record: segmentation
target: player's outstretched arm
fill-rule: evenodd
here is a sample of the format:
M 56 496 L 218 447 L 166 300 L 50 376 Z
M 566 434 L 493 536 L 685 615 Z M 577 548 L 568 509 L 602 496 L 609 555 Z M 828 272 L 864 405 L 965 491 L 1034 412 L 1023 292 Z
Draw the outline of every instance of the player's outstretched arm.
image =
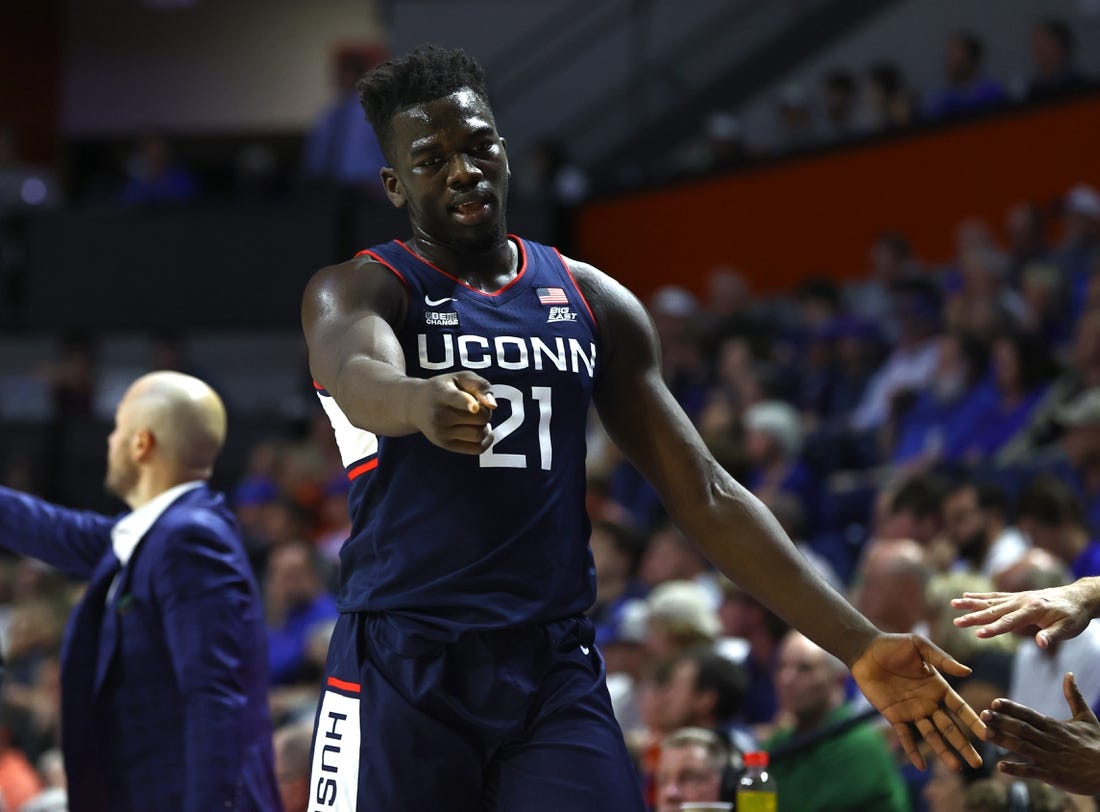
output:
M 404 356 L 394 329 L 405 318 L 406 292 L 398 277 L 372 260 L 363 258 L 322 269 L 312 278 L 304 294 L 302 309 L 303 329 L 308 346 L 310 368 L 315 380 L 329 392 L 353 425 L 382 436 L 400 436 L 421 432 L 436 445 L 458 453 L 479 454 L 493 441 L 488 419 L 496 404 L 485 379 L 466 371 L 422 379 L 406 375 Z
M 997 765 L 1003 773 L 1021 778 L 1034 778 L 1074 794 L 1093 795 L 1100 793 L 1100 723 L 1080 693 L 1073 675 L 1066 674 L 1062 685 L 1072 718 L 1065 721 L 1051 719 L 1031 709 L 1006 699 L 995 699 L 990 710 L 982 711 L 982 718 L 987 725 L 986 739 L 1022 758 L 1001 760 Z
M 847 663 L 867 696 L 896 727 L 914 765 L 925 766 L 908 727 L 914 724 L 950 767 L 959 764 L 953 750 L 975 765 L 981 760 L 957 722 L 979 734 L 984 728 L 976 714 L 950 689 L 939 670 L 962 677 L 970 670 L 914 635 L 884 635 L 823 580 L 804 559 L 763 504 L 722 469 L 665 386 L 660 373 L 658 341 L 651 321 L 639 301 L 621 286 L 589 266 L 569 262 L 598 322 L 602 357 L 596 388 L 596 405 L 609 435 L 657 490 L 671 516 L 720 569 L 814 641 Z
M 979 626 L 975 634 L 983 639 L 1010 632 L 1039 627 L 1034 639 L 1041 648 L 1047 648 L 1050 644 L 1077 636 L 1093 618 L 1100 617 L 1100 578 L 1088 577 L 1064 586 L 1013 593 L 996 592 L 982 593 L 964 593 L 963 597 L 951 600 L 951 606 L 969 612 L 953 621 L 959 627 Z

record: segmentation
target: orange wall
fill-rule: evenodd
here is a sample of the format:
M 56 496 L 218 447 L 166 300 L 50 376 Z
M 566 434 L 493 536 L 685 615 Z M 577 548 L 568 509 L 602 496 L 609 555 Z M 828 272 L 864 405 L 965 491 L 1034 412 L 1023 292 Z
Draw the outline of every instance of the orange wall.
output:
M 731 264 L 748 274 L 756 291 L 786 291 L 807 276 L 825 272 L 838 278 L 863 276 L 868 248 L 876 234 L 892 229 L 907 234 L 920 256 L 937 262 L 950 256 L 958 222 L 977 215 L 999 229 L 1010 206 L 1023 200 L 1052 202 L 1078 181 L 1100 186 L 1100 95 L 1048 107 L 1004 114 L 994 118 L 789 160 L 728 175 L 590 203 L 577 215 L 578 256 L 616 277 L 643 297 L 660 284 L 676 282 L 700 292 L 707 270 L 719 263 Z

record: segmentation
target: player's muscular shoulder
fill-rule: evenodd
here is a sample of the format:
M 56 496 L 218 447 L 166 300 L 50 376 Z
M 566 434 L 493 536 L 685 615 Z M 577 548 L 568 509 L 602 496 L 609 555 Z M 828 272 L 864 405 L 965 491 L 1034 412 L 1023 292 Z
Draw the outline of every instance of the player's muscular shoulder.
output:
M 563 258 L 593 311 L 604 347 L 605 359 L 613 346 L 622 345 L 629 346 L 639 340 L 648 341 L 650 334 L 650 321 L 645 308 L 627 288 L 613 278 L 591 265 L 568 258 Z
M 369 256 L 360 256 L 345 262 L 323 268 L 316 273 L 308 284 L 303 301 L 303 318 L 307 320 L 345 315 L 364 311 L 378 314 L 394 326 L 403 320 L 407 302 L 406 290 L 400 278 L 389 269 Z

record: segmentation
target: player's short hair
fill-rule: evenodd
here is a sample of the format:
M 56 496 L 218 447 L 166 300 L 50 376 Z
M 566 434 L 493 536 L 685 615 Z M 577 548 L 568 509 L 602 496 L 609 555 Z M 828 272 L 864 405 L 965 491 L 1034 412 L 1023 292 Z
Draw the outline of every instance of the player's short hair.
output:
M 488 98 L 483 71 L 477 62 L 460 49 L 449 49 L 429 44 L 421 46 L 404 56 L 388 60 L 367 72 L 357 84 L 361 102 L 368 119 L 388 160 L 392 160 L 393 116 L 412 106 L 444 97 L 463 89 L 469 89 L 488 103 Z

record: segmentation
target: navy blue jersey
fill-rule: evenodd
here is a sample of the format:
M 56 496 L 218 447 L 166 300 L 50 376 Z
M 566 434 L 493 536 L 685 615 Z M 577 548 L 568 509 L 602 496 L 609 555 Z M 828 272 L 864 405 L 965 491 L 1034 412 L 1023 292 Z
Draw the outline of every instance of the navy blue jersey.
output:
M 596 327 L 591 311 L 560 255 L 550 247 L 512 237 L 521 254 L 518 274 L 506 287 L 491 293 L 479 291 L 425 261 L 399 240 L 364 251 L 398 276 L 407 292 L 407 316 L 396 332 L 404 351 L 407 375 L 424 378 L 468 369 L 490 381 L 498 406 L 492 415 L 493 445 L 480 456 L 451 453 L 432 444 L 421 434 L 378 438 L 351 425 L 324 389 L 318 392 L 331 419 L 351 483 L 349 502 L 353 528 L 341 552 L 340 610 L 347 612 L 384 612 L 408 617 L 446 639 L 470 629 L 496 629 L 549 621 L 582 613 L 594 601 L 595 571 L 588 547 L 589 525 L 585 509 L 586 424 L 599 360 Z

